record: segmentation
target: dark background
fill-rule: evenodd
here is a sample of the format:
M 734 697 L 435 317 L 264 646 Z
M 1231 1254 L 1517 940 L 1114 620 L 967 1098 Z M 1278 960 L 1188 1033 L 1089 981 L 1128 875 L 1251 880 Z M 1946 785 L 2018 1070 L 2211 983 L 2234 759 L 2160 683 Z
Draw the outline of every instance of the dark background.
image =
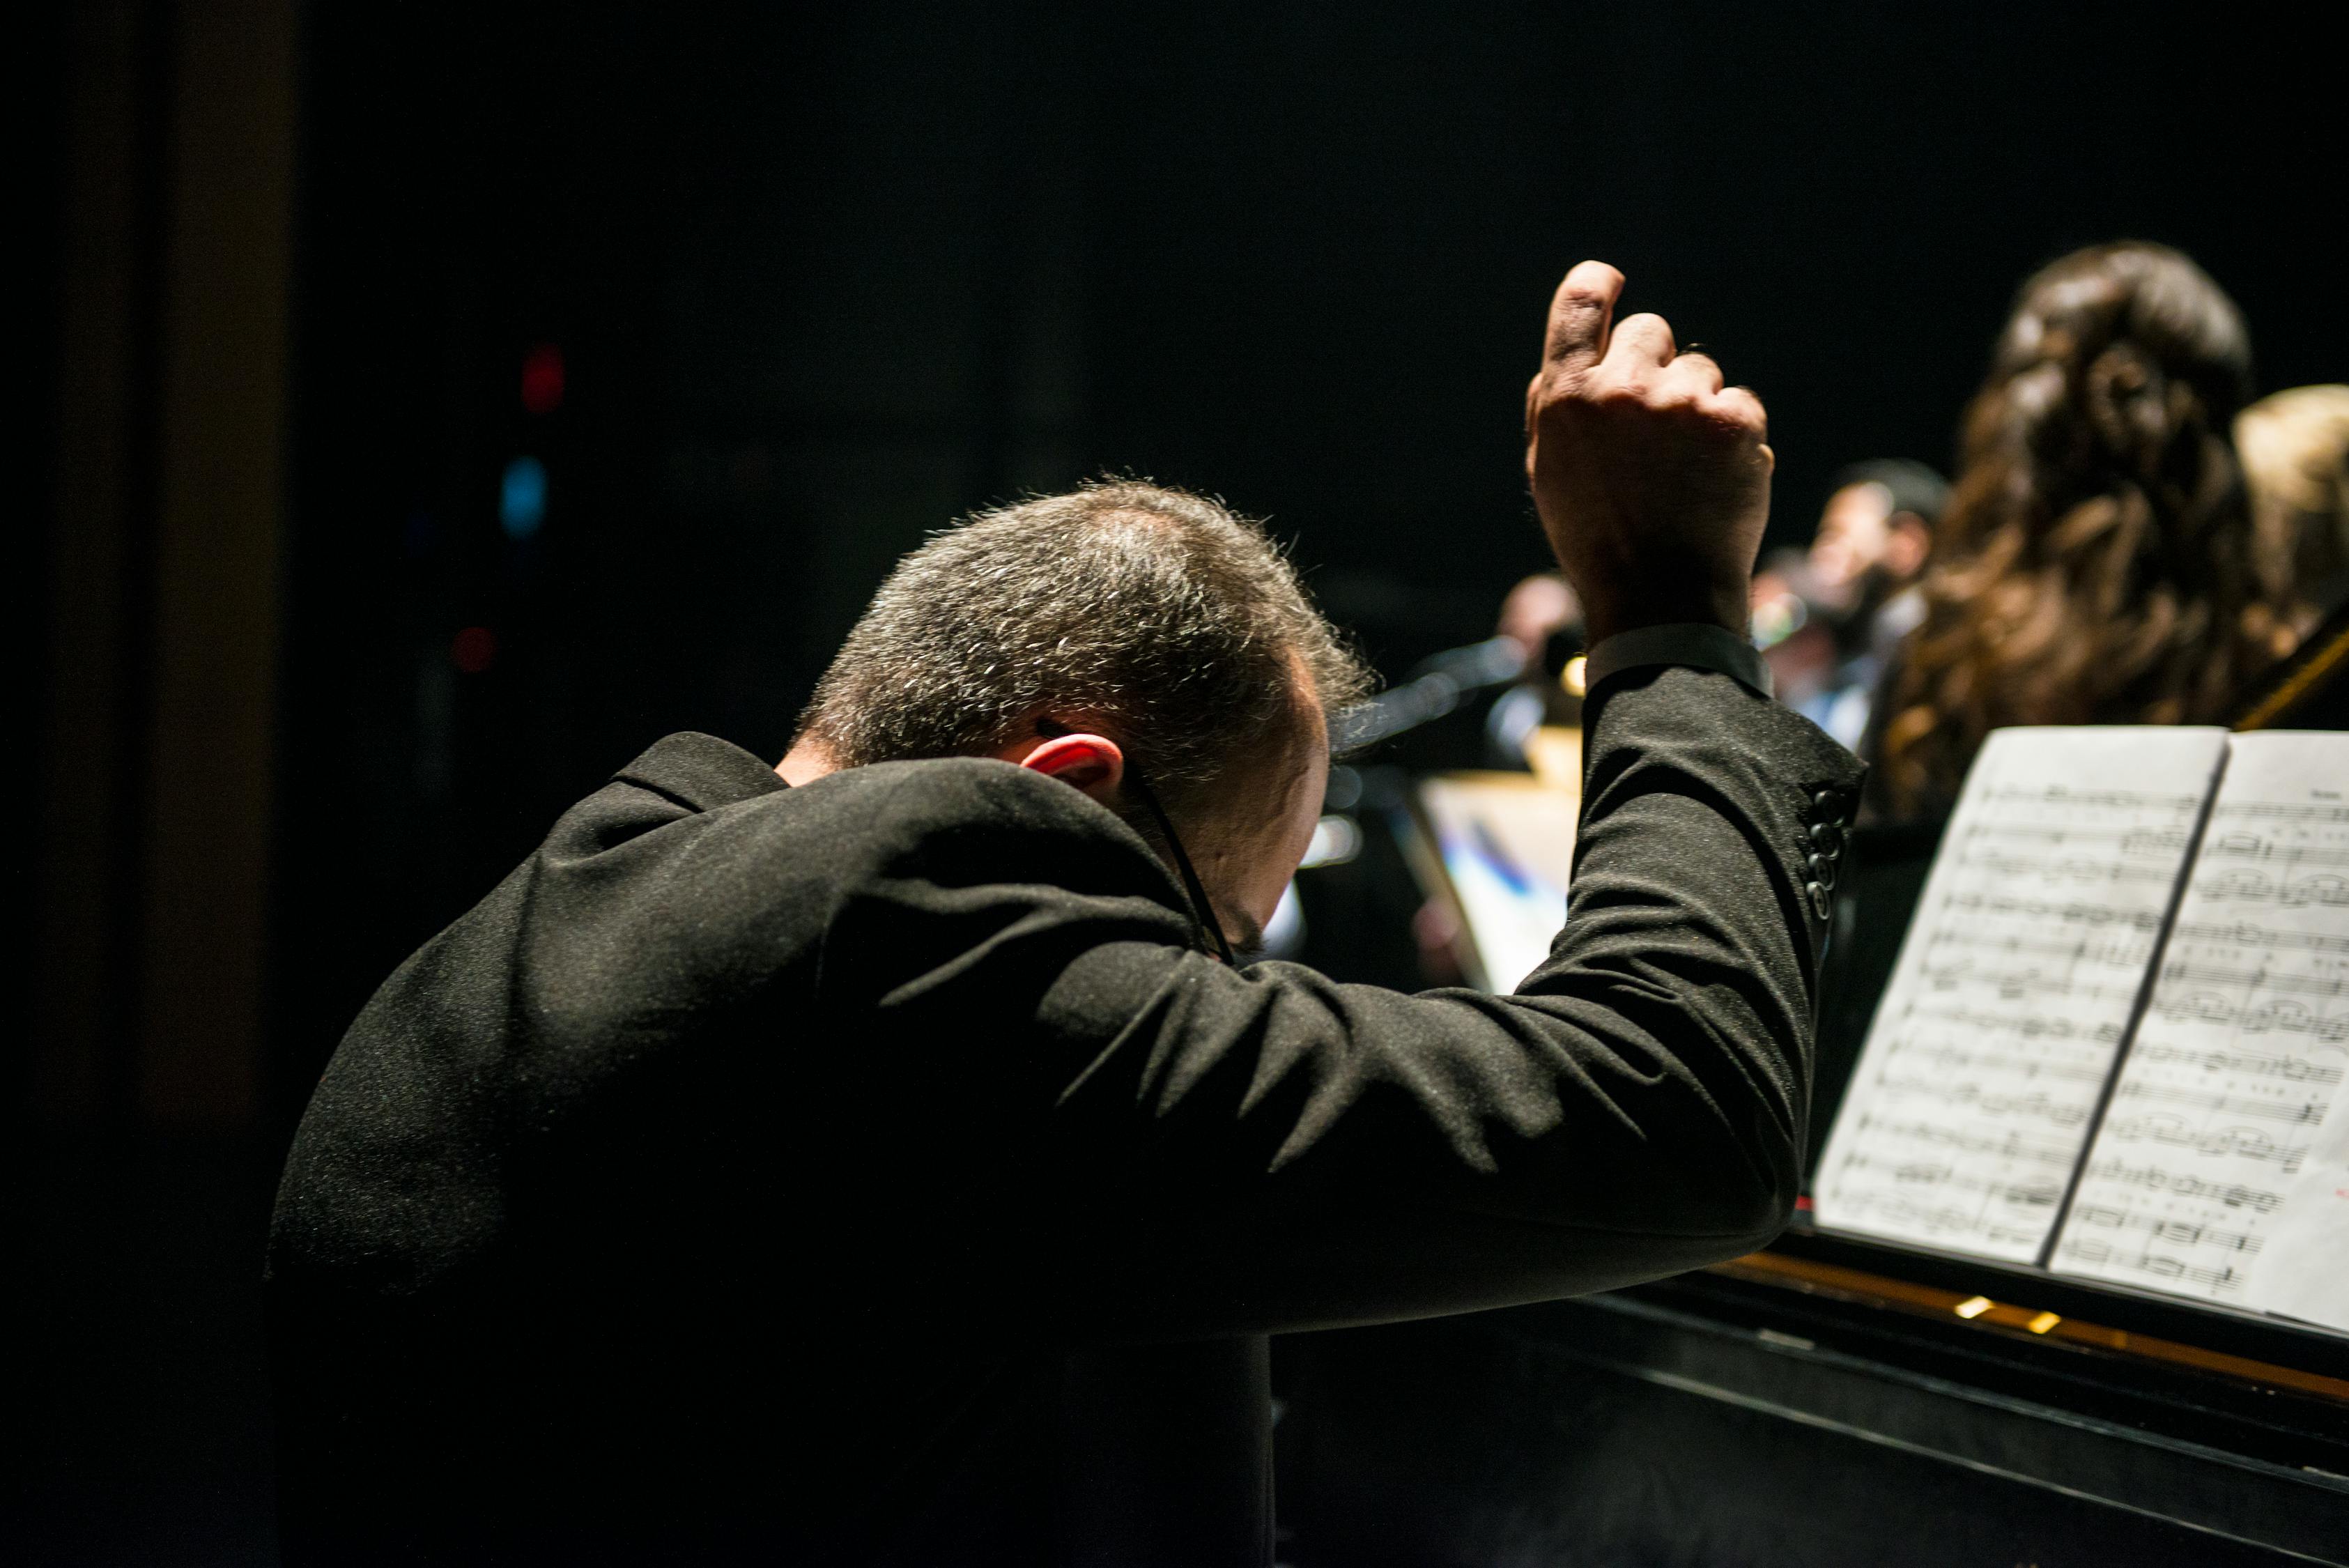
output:
M 1517 464 L 1521 401 L 1549 290 L 1572 260 L 1602 255 L 1630 274 L 1629 308 L 1657 308 L 1766 397 L 1781 465 L 1775 536 L 1804 541 L 1833 470 L 1860 457 L 1905 454 L 1946 466 L 1954 421 L 2019 278 L 2066 248 L 2123 234 L 2175 242 L 2202 258 L 2250 312 L 2270 386 L 2336 379 L 2349 364 L 2338 253 L 2307 232 L 2323 206 L 2318 90 L 2295 94 L 2289 39 L 2152 26 L 2142 9 L 1987 5 L 1940 16 L 1884 7 L 1258 5 L 881 9 L 816 21 L 779 7 L 512 7 L 494 22 L 345 7 L 309 20 L 285 733 L 285 903 L 304 984 L 285 999 L 295 1088 L 383 969 L 527 850 L 551 817 L 657 734 L 691 726 L 779 755 L 807 687 L 891 559 L 962 509 L 1117 468 L 1219 493 L 1290 538 L 1319 592 L 1386 670 L 1485 634 L 1506 587 L 1544 562 Z M 497 528 L 500 469 L 526 452 L 551 475 L 543 532 L 517 548 Z M 517 397 L 523 353 L 559 344 L 571 378 L 559 412 L 530 417 Z M 450 638 L 471 623 L 497 633 L 498 665 L 473 677 L 450 671 Z
M 266 1562 L 271 1536 L 253 1283 L 274 1161 L 338 1031 L 384 972 L 523 855 L 556 813 L 663 732 L 698 727 L 778 756 L 810 682 L 891 559 L 964 509 L 1115 469 L 1210 491 L 1270 523 L 1385 671 L 1488 632 L 1502 592 L 1544 563 L 1516 466 L 1520 403 L 1550 288 L 1573 260 L 1600 255 L 1630 275 L 1627 308 L 1655 308 L 1765 398 L 1780 465 L 1773 542 L 1801 543 L 1837 466 L 1886 454 L 1947 463 L 1953 424 L 2022 275 L 2074 245 L 2129 234 L 2189 249 L 2244 306 L 2266 389 L 2347 376 L 2333 58 L 2292 20 L 2241 6 L 2175 24 L 2139 5 L 1328 5 L 864 7 L 91 3 L 28 32 L 20 102 L 37 283 L 20 294 L 18 362 L 32 368 L 12 621 L 31 757 L 15 776 L 38 842 L 15 875 L 37 931 L 12 951 L 21 1161 L 39 1351 L 20 1360 L 31 1451 L 17 1470 L 36 1562 Z M 521 540 L 500 526 L 501 473 L 524 455 L 549 475 L 543 525 Z M 521 367 L 543 344 L 564 360 L 561 406 L 526 412 Z

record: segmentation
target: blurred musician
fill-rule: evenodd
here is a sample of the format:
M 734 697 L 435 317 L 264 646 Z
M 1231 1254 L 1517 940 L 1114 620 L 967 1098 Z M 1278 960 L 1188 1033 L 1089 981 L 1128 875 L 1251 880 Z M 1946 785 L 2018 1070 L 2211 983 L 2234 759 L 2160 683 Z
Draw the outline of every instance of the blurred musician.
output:
M 1947 500 L 1948 483 L 1922 463 L 1886 459 L 1854 464 L 1837 474 L 1808 550 L 1776 552 L 1755 575 L 1754 607 L 1755 638 L 1772 669 L 1779 699 L 1857 750 L 1868 722 L 1873 694 L 1893 651 L 1923 613 L 1915 585 L 1926 561 L 1930 534 Z
M 2003 724 L 2214 722 L 2245 683 L 2293 645 L 2289 608 L 2258 570 L 2259 546 L 2229 431 L 2251 386 L 2248 333 L 2234 303 L 2188 257 L 2160 245 L 2126 241 L 2083 249 L 2051 265 L 2025 283 L 1962 428 L 1962 465 L 1920 588 L 1923 613 L 1890 678 L 1873 788 L 1889 816 L 1944 815 L 1982 737 Z
M 2284 605 L 2294 637 L 2303 637 L 2325 615 L 2349 598 L 2349 385 L 2302 387 L 2272 394 L 2245 410 L 2236 421 L 2234 435 L 2251 495 L 2261 580 L 2271 597 Z

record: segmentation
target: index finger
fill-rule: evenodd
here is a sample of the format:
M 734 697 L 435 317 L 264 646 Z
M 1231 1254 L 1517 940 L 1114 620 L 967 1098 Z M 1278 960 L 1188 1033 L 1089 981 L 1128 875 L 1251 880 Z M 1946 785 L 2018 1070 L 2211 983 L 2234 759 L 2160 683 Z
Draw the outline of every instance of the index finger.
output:
M 1624 281 L 1623 275 L 1610 265 L 1588 259 L 1570 269 L 1557 288 L 1550 308 L 1545 344 L 1545 366 L 1579 374 L 1596 365 L 1607 348 L 1614 307 Z

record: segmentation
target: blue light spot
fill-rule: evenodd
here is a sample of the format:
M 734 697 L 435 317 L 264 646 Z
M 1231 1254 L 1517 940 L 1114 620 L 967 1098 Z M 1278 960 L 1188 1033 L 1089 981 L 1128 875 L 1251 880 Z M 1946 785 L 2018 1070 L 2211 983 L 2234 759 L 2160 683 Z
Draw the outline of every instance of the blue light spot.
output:
M 502 528 L 509 537 L 520 541 L 536 535 L 544 520 L 547 493 L 547 476 L 543 465 L 534 458 L 525 456 L 513 459 L 505 469 L 502 485 L 500 516 Z

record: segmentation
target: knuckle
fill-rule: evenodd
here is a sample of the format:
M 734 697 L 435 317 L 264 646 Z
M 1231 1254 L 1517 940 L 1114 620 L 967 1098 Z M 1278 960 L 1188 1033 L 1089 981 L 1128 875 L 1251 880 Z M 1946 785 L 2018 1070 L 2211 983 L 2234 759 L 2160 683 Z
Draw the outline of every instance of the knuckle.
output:
M 1538 378 L 1529 403 L 1534 419 L 1550 423 L 1561 419 L 1581 418 L 1593 410 L 1608 406 L 1620 398 L 1619 383 L 1595 375 L 1552 371 Z

